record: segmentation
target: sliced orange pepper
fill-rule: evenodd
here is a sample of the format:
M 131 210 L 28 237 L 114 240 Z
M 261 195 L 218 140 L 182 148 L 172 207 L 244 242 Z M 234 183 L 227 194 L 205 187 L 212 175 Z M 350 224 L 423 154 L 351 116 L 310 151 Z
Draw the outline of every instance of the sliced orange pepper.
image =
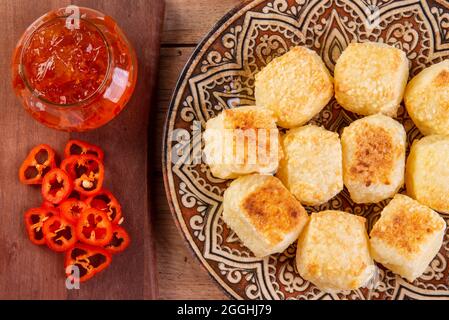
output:
M 60 168 L 65 171 L 66 171 L 70 176 L 72 172 L 71 171 L 72 166 L 76 160 L 77 160 L 79 156 L 71 156 L 67 158 L 63 159 L 60 165 Z M 74 178 L 72 175 L 71 178 Z
M 112 260 L 111 254 L 106 250 L 102 248 L 87 245 L 78 243 L 66 252 L 65 261 L 66 275 L 70 278 L 83 282 L 88 280 L 109 266 Z M 76 268 L 78 272 L 72 274 L 67 272 L 67 267 Z
M 112 231 L 113 235 L 111 240 L 110 243 L 105 246 L 105 249 L 114 254 L 117 253 L 124 251 L 129 245 L 130 243 L 130 237 L 128 233 L 127 233 L 125 229 L 119 226 L 113 226 Z
M 49 146 L 45 144 L 40 144 L 31 150 L 22 164 L 19 170 L 19 178 L 22 183 L 27 184 L 41 184 L 43 179 L 47 172 L 56 167 L 55 153 L 53 149 Z
M 59 215 L 59 211 L 54 208 L 45 208 L 39 207 L 41 208 L 34 208 L 30 209 L 26 212 L 24 217 L 26 229 L 30 240 L 37 245 L 41 245 L 45 244 L 45 241 L 43 229 L 43 224 L 49 219 L 54 216 Z
M 82 212 L 88 208 L 88 206 L 84 201 L 73 198 L 70 198 L 60 203 L 59 207 L 61 215 L 62 216 L 66 219 L 72 223 L 76 223 L 78 220 Z
M 76 228 L 76 234 L 78 239 L 82 242 L 91 245 L 98 246 L 102 247 L 106 245 L 111 241 L 112 237 L 112 224 L 109 219 L 105 212 L 98 210 L 94 208 L 89 208 L 84 210 L 78 220 Z
M 74 155 L 82 155 L 86 154 L 96 156 L 101 162 L 104 158 L 104 154 L 103 150 L 99 147 L 97 146 L 84 141 L 78 140 L 69 140 L 65 147 L 64 151 L 64 155 L 66 159 L 67 158 Z
M 54 215 L 44 222 L 43 227 L 43 231 L 45 242 L 50 249 L 56 252 L 64 252 L 74 246 L 77 240 L 75 233 L 75 228 L 73 224 L 64 218 L 58 215 Z
M 49 171 L 45 176 L 42 182 L 41 192 L 44 199 L 49 202 L 54 204 L 58 204 L 64 200 L 68 198 L 72 191 L 73 187 L 73 183 L 71 179 L 65 171 L 58 168 L 56 168 Z
M 119 223 L 122 217 L 122 213 L 121 206 L 117 199 L 115 197 L 108 189 L 103 189 L 96 194 L 86 199 L 86 204 L 91 207 L 106 212 L 108 216 L 112 223 L 117 224 Z
M 77 157 L 71 165 L 70 164 L 69 175 L 74 179 L 74 189 L 82 195 L 87 196 L 91 196 L 97 194 L 102 188 L 104 177 L 104 168 L 103 164 L 96 156 L 89 155 L 74 156 Z

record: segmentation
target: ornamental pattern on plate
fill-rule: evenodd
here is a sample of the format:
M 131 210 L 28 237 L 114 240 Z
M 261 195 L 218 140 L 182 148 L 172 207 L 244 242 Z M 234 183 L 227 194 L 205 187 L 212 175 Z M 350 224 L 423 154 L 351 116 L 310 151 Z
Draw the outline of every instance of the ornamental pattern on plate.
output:
M 387 43 L 405 51 L 411 62 L 411 75 L 415 74 L 427 66 L 449 57 L 449 8 L 435 1 L 413 0 L 366 0 L 360 1 L 338 0 L 276 0 L 266 1 L 256 0 L 244 4 L 215 29 L 192 57 L 185 72 L 180 79 L 179 86 L 171 105 L 165 147 L 168 155 L 171 151 L 172 142 L 168 139 L 173 130 L 182 128 L 192 132 L 193 120 L 200 121 L 203 127 L 206 121 L 224 109 L 254 104 L 254 75 L 274 58 L 281 55 L 296 45 L 304 45 L 319 53 L 329 69 L 333 71 L 337 58 L 350 42 L 376 41 Z M 285 252 L 258 260 L 243 246 L 234 232 L 227 227 L 221 219 L 222 205 L 222 195 L 229 182 L 214 178 L 206 165 L 172 164 L 166 155 L 166 175 L 170 197 L 169 201 L 177 202 L 174 214 L 191 246 L 207 269 L 226 291 L 237 298 L 265 299 L 419 299 L 434 296 L 449 298 L 448 266 L 449 238 L 445 236 L 443 246 L 422 277 L 410 284 L 389 271 L 379 267 L 377 286 L 373 290 L 363 289 L 335 294 L 324 293 L 298 275 L 295 264 L 295 244 L 291 245 Z M 372 205 L 357 205 L 352 202 L 348 193 L 344 191 L 323 206 L 307 208 L 311 212 L 327 209 L 342 210 L 365 216 L 370 229 L 388 200 Z M 311 122 L 338 132 L 359 117 L 342 109 L 333 99 Z M 421 136 L 402 106 L 397 116 L 407 129 L 408 143 Z M 379 13 L 377 24 L 372 24 L 373 20 L 370 14 L 374 7 Z

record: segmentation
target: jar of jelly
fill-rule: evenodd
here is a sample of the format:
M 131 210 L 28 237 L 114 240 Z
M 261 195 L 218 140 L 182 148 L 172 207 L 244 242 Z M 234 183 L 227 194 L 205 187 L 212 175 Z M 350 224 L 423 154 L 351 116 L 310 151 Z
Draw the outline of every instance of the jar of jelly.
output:
M 137 73 L 137 62 L 134 50 L 124 34 L 112 18 L 92 9 L 70 6 L 49 12 L 37 20 L 28 28 L 20 39 L 13 55 L 12 67 L 13 85 L 16 94 L 22 101 L 24 107 L 35 119 L 49 127 L 67 131 L 85 131 L 100 127 L 114 118 L 124 107 L 129 100 L 135 88 Z

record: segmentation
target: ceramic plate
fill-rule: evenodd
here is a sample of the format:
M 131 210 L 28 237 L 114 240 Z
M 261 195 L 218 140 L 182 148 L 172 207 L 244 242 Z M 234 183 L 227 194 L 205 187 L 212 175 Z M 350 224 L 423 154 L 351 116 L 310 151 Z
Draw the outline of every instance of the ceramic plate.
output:
M 448 262 L 449 244 L 447 234 L 440 251 L 423 275 L 411 283 L 380 267 L 378 284 L 374 290 L 363 289 L 335 294 L 324 293 L 298 275 L 294 261 L 295 243 L 284 252 L 261 259 L 256 258 L 241 243 L 235 233 L 226 226 L 221 218 L 223 193 L 229 182 L 212 176 L 207 166 L 196 157 L 201 149 L 201 131 L 206 121 L 225 109 L 254 104 L 254 75 L 275 57 L 281 55 L 297 44 L 306 46 L 316 51 L 323 59 L 329 70 L 333 71 L 336 60 L 350 42 L 378 41 L 393 45 L 405 51 L 411 63 L 411 76 L 424 68 L 449 57 L 449 6 L 446 1 L 374 0 L 355 1 L 339 0 L 282 0 L 262 1 L 258 0 L 244 3 L 221 19 L 196 49 L 184 69 L 175 90 L 168 113 L 164 138 L 163 160 L 165 184 L 167 195 L 175 221 L 193 251 L 210 274 L 232 297 L 246 299 L 400 299 L 449 298 Z M 345 190 L 329 202 L 320 206 L 306 208 L 310 212 L 332 209 L 348 211 L 367 218 L 370 229 L 386 202 L 369 205 L 359 205 L 352 202 L 347 191 Z M 338 132 L 358 117 L 339 106 L 334 99 L 310 122 Z M 422 136 L 401 106 L 398 119 L 406 128 L 409 143 Z

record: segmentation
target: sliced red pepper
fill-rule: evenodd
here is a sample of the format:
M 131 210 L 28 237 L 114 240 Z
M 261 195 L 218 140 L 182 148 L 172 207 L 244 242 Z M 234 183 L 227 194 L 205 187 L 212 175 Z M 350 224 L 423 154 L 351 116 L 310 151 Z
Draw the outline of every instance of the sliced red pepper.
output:
M 112 237 L 112 224 L 109 219 L 105 212 L 98 210 L 94 208 L 89 208 L 83 211 L 77 223 L 76 230 L 76 234 L 78 239 L 82 242 L 90 245 L 99 246 L 103 247 L 111 241 Z
M 65 171 L 58 168 L 56 168 L 49 171 L 45 176 L 42 182 L 42 186 L 41 190 L 44 200 L 48 201 L 54 204 L 58 204 L 64 200 L 68 198 L 72 191 L 73 187 L 73 183 L 71 179 Z
M 78 140 L 69 140 L 65 147 L 64 154 L 65 158 L 67 158 L 74 155 L 82 155 L 86 154 L 95 156 L 96 157 L 102 161 L 104 158 L 104 154 L 103 150 L 99 147 L 97 146 L 84 141 Z
M 52 203 L 48 201 L 44 200 L 41 206 L 43 208 L 55 208 L 55 205 Z
M 27 184 L 41 184 L 43 179 L 47 172 L 56 167 L 55 153 L 53 149 L 49 146 L 45 144 L 40 144 L 31 150 L 22 164 L 19 170 L 19 178 L 22 183 Z
M 72 191 L 68 198 L 71 198 L 83 201 L 84 201 L 88 198 L 84 195 L 81 195 L 78 191 L 74 190 L 72 190 Z
M 31 241 L 35 244 L 40 245 L 45 244 L 45 241 L 43 229 L 43 224 L 50 218 L 59 214 L 58 210 L 54 208 L 44 208 L 34 208 L 30 209 L 26 212 L 24 217 L 26 229 L 29 237 Z
M 91 207 L 106 212 L 110 220 L 115 224 L 119 224 L 122 217 L 122 213 L 121 206 L 117 199 L 115 197 L 108 189 L 103 189 L 97 193 L 97 194 L 86 199 L 86 204 Z
M 123 251 L 129 246 L 130 242 L 130 237 L 128 233 L 127 233 L 125 229 L 119 226 L 113 226 L 112 231 L 113 235 L 111 240 L 110 243 L 105 246 L 106 247 L 104 248 L 113 254 L 118 253 Z
M 79 156 L 75 156 L 78 158 L 71 164 L 69 171 L 74 180 L 74 189 L 80 193 L 81 195 L 90 196 L 94 195 L 100 191 L 102 187 L 104 178 L 104 167 L 101 161 L 97 158 L 91 155 L 83 155 Z
M 65 261 L 66 275 L 70 278 L 77 280 L 81 282 L 91 279 L 93 276 L 102 271 L 109 266 L 112 260 L 111 254 L 107 250 L 97 247 L 95 247 L 79 243 L 78 242 L 75 246 L 66 252 Z M 72 268 L 77 268 L 78 273 L 78 277 L 75 277 L 76 273 L 73 274 L 67 273 L 67 267 L 72 266 Z
M 88 206 L 84 201 L 76 199 L 77 198 L 70 198 L 60 203 L 59 207 L 61 215 L 62 216 L 70 222 L 76 224 L 81 214 L 84 210 L 88 208 Z
M 58 215 L 54 215 L 44 222 L 43 227 L 43 231 L 45 242 L 49 248 L 56 252 L 62 252 L 66 251 L 75 245 L 77 239 L 75 233 L 75 228 L 73 224 L 64 218 Z
M 60 168 L 65 171 L 74 179 L 75 177 L 71 175 L 72 173 L 72 169 L 71 169 L 74 163 L 78 160 L 79 156 L 71 156 L 67 158 L 63 159 L 60 165 Z

